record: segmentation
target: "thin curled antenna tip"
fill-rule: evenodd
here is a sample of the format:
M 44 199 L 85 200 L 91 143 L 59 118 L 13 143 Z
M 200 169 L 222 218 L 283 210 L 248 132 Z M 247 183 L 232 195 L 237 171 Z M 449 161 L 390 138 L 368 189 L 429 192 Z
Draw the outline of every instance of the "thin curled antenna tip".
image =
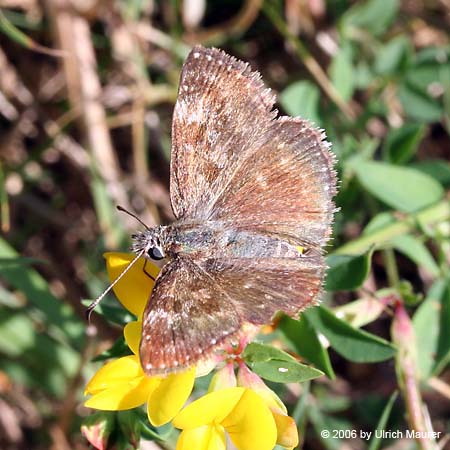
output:
M 91 320 L 91 316 L 94 309 L 97 305 L 99 303 L 94 302 L 90 304 L 87 308 L 85 312 L 85 317 L 86 321 L 90 324 Z
M 121 212 L 123 212 L 129 215 L 139 222 L 140 223 L 148 230 L 150 230 L 150 227 L 143 222 L 137 215 L 129 211 L 120 205 L 116 205 L 117 210 L 118 210 Z

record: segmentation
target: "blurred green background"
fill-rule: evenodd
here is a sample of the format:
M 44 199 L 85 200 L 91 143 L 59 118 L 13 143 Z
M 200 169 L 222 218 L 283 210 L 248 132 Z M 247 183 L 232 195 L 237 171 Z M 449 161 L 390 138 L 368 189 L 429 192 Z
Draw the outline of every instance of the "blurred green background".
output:
M 340 187 L 334 237 L 329 249 L 329 270 L 323 307 L 303 320 L 302 330 L 286 320 L 272 337 L 328 374 L 307 385 L 277 385 L 301 431 L 301 444 L 307 448 L 438 448 L 435 442 L 381 439 L 369 442 L 343 435 L 335 439 L 321 439 L 320 430 L 412 429 L 415 398 L 426 429 L 449 433 L 450 399 L 450 208 L 449 203 L 450 161 L 450 3 L 446 0 L 282 0 L 174 0 L 170 1 L 44 0 L 0 0 L 0 200 L 2 233 L 0 239 L 0 449 L 88 449 L 79 431 L 82 418 L 91 413 L 82 406 L 84 384 L 98 366 L 90 360 L 113 344 L 121 334 L 120 324 L 127 320 L 111 295 L 107 317 L 97 314 L 88 328 L 81 299 L 97 297 L 108 284 L 102 254 L 106 250 L 127 250 L 137 223 L 114 209 L 118 203 L 137 213 L 149 226 L 172 220 L 168 190 L 171 118 L 181 64 L 194 43 L 219 47 L 259 69 L 266 84 L 279 93 L 278 107 L 282 113 L 308 118 L 326 131 L 337 157 Z M 413 326 L 406 337 L 396 329 L 399 310 L 406 310 Z M 303 349 L 301 335 L 308 327 L 321 339 Z M 173 439 L 166 442 L 147 442 L 143 448 L 173 448 Z M 115 448 L 132 448 L 125 438 Z M 392 342 L 399 351 L 384 353 Z M 370 336 L 358 331 L 364 325 Z

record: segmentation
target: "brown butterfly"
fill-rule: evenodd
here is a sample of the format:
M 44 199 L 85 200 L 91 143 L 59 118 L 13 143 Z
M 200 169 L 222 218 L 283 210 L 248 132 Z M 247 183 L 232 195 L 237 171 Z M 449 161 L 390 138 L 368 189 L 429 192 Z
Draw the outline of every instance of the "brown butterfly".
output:
M 332 199 L 336 192 L 336 178 L 333 155 L 323 133 L 301 118 L 279 117 L 273 107 L 276 98 L 264 85 L 259 74 L 251 71 L 248 64 L 241 62 L 219 50 L 196 46 L 184 62 L 173 118 L 170 191 L 173 210 L 177 220 L 173 224 L 146 230 L 133 236 L 133 251 L 150 259 L 169 259 L 157 279 L 144 313 L 140 353 L 143 369 L 149 375 L 165 374 L 181 370 L 211 356 L 227 343 L 237 339 L 246 325 L 259 325 L 270 323 L 277 310 L 294 317 L 306 307 L 318 302 L 325 271 L 322 248 L 328 241 L 335 208 Z

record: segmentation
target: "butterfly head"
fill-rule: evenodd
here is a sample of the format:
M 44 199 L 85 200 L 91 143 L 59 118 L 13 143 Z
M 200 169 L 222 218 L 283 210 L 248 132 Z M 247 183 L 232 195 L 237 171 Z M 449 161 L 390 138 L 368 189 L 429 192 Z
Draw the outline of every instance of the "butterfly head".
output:
M 143 253 L 144 258 L 145 257 L 152 260 L 161 260 L 167 256 L 165 241 L 166 234 L 164 226 L 159 226 L 132 235 L 133 244 L 132 245 L 132 249 L 136 254 Z

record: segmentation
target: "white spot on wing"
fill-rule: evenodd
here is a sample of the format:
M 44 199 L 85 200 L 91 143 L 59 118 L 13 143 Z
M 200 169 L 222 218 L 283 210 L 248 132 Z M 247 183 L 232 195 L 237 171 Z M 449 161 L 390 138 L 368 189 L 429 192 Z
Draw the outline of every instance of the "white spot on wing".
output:
M 260 174 L 257 175 L 257 180 L 259 184 L 263 187 L 266 187 L 267 185 L 266 177 L 264 175 Z

